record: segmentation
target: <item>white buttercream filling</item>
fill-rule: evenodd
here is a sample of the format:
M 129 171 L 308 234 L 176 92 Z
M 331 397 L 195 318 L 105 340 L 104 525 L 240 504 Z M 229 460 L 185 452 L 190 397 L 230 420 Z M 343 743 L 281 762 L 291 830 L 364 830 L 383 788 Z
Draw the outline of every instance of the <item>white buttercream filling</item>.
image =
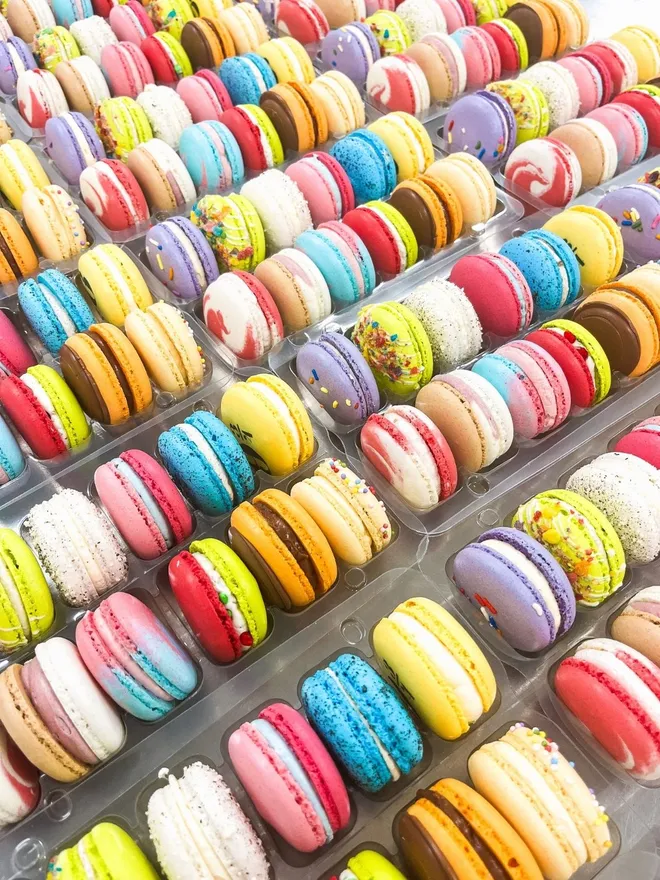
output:
M 68 337 L 76 333 L 77 329 L 74 323 L 66 310 L 55 296 L 45 286 L 40 284 L 39 287 L 41 293 Z
M 54 405 L 46 392 L 36 378 L 29 373 L 25 373 L 21 378 L 32 392 L 41 406 L 46 410 L 56 430 L 68 449 L 70 446 L 68 436 L 61 419 L 57 413 Z
M 2 558 L 0 556 L 0 585 L 5 591 L 10 603 L 18 618 L 22 630 L 26 638 L 29 639 L 31 635 L 30 623 L 19 592 L 13 579 Z M 1 632 L 10 632 L 9 628 L 0 631 Z
M 561 624 L 561 614 L 555 597 L 547 580 L 539 569 L 520 551 L 503 541 L 489 539 L 482 542 L 482 546 L 490 547 L 519 569 L 541 595 L 546 607 L 552 616 L 557 631 Z M 542 607 L 535 602 L 532 606 L 539 617 L 544 616 Z
M 206 282 L 206 275 L 203 264 L 196 250 L 185 233 L 175 223 L 168 224 L 167 228 L 174 237 L 185 252 L 191 263 L 194 272 L 198 280 L 199 284 L 203 287 Z
M 227 597 L 227 601 L 222 603 L 229 612 L 232 619 L 233 624 L 239 635 L 250 630 L 248 625 L 235 596 L 234 596 L 224 580 L 206 556 L 199 552 L 192 553 L 194 559 L 199 563 L 210 580 L 215 590 L 218 594 Z
M 428 446 L 412 424 L 395 412 L 385 412 L 385 416 L 403 435 L 406 443 L 412 452 L 412 456 L 408 456 L 406 449 L 400 449 L 399 444 L 387 437 L 387 446 L 394 445 L 398 451 L 396 459 L 398 464 L 404 466 L 411 474 L 424 482 L 428 488 L 428 498 L 431 504 L 437 503 L 441 493 L 441 483 L 440 476 L 436 462 Z M 401 490 L 406 491 L 407 477 L 403 470 L 399 470 L 402 483 Z M 420 497 L 419 507 L 423 506 L 423 502 Z
M 242 109 L 254 125 L 258 127 L 261 145 L 264 151 L 266 159 L 266 164 L 268 168 L 272 168 L 274 164 L 274 160 L 272 148 L 267 137 L 256 118 L 254 113 L 250 111 L 249 107 L 243 105 Z M 302 73 L 299 79 L 303 80 Z

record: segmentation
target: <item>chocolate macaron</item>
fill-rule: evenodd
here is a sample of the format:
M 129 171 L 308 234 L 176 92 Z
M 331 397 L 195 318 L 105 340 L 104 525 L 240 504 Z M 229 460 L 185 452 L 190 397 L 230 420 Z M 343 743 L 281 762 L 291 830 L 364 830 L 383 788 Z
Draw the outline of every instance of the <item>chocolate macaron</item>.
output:
M 460 235 L 463 225 L 463 214 L 460 202 L 450 185 L 436 178 L 424 174 L 401 182 L 395 189 L 390 198 L 390 202 L 404 217 L 409 223 L 420 246 L 427 247 L 434 251 L 451 244 Z
M 195 18 L 185 24 L 181 34 L 181 43 L 195 71 L 202 69 L 214 70 L 221 64 L 223 60 L 236 54 L 233 40 L 227 28 L 219 19 L 201 18 Z
M 305 151 L 314 149 L 328 139 L 328 121 L 323 107 L 318 98 L 306 84 L 295 82 L 278 84 L 261 94 L 260 105 L 271 121 L 279 136 L 285 150 Z

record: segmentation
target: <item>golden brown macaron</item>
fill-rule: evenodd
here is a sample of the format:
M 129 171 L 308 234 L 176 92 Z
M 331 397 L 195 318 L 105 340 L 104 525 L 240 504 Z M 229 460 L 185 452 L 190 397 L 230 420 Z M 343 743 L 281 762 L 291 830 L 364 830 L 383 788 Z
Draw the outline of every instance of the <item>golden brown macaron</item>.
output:
M 411 226 L 419 245 L 436 251 L 452 243 L 460 235 L 463 225 L 463 214 L 460 202 L 450 185 L 441 179 L 423 174 L 417 177 L 402 181 L 394 190 L 389 200 L 392 205 L 399 210 Z
M 201 17 L 193 19 L 184 25 L 181 36 L 181 43 L 195 71 L 202 69 L 214 69 L 220 66 L 223 60 L 236 54 L 233 38 L 227 27 L 221 20 Z
M 18 280 L 38 270 L 38 258 L 31 243 L 17 219 L 8 211 L 0 208 L 0 283 L 5 284 Z
M 313 91 L 304 83 L 291 82 L 278 84 L 261 95 L 260 106 L 269 117 L 279 136 L 285 151 L 289 150 L 305 152 L 314 149 L 328 139 L 328 126 L 326 114 L 320 101 Z

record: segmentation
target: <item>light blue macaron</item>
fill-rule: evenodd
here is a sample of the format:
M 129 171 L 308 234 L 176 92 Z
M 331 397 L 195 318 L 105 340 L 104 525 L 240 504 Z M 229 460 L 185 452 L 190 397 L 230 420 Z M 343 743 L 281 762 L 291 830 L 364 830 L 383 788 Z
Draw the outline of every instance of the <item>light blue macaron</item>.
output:
M 218 70 L 219 76 L 226 87 L 234 105 L 245 104 L 254 104 L 258 105 L 261 94 L 275 86 L 277 80 L 268 62 L 258 54 L 250 52 L 240 56 L 229 57 L 223 61 Z
M 69 336 L 87 330 L 95 321 L 94 315 L 77 287 L 60 270 L 48 269 L 38 275 L 36 279 L 32 278 L 20 284 L 18 290 L 18 299 L 24 314 L 37 335 L 51 354 L 57 355 Z
M 534 301 L 536 309 L 553 311 L 570 302 L 572 289 L 568 269 L 557 248 L 547 241 L 525 234 L 506 242 L 500 250 L 501 254 L 516 264 L 528 282 Z
M 198 411 L 187 417 L 182 424 L 177 425 L 162 433 L 158 439 L 158 451 L 167 470 L 182 490 L 191 500 L 195 508 L 210 516 L 221 516 L 248 498 L 255 490 L 254 475 L 243 450 L 231 432 L 217 417 L 206 411 Z
M 25 460 L 18 444 L 14 436 L 4 420 L 0 416 L 0 486 L 5 484 L 18 477 L 23 471 L 25 467 Z
M 397 175 L 396 165 L 391 152 L 383 140 L 376 133 L 363 129 L 351 133 L 337 142 L 330 151 L 331 155 L 340 163 L 350 180 L 353 187 L 357 203 L 383 199 L 390 195 L 396 185 Z
M 51 4 L 57 24 L 69 28 L 74 22 L 94 16 L 94 12 L 91 0 L 51 0 Z
M 567 273 L 569 286 L 567 303 L 573 302 L 579 294 L 581 285 L 580 266 L 577 257 L 567 242 L 556 234 L 544 229 L 534 229 L 524 234 L 528 237 L 543 242 L 551 248 L 562 262 Z
M 353 654 L 342 654 L 326 668 L 322 668 L 304 681 L 301 690 L 302 704 L 313 725 L 357 784 L 368 792 L 376 793 L 393 781 L 394 776 L 379 747 L 380 743 L 402 775 L 408 774 L 421 761 L 423 754 L 423 741 L 410 715 L 391 686 L 384 681 L 366 661 Z
M 359 265 L 363 286 L 361 286 L 349 261 L 336 242 L 321 226 L 315 230 L 309 230 L 299 235 L 295 241 L 295 248 L 306 254 L 316 265 L 326 280 L 332 299 L 341 305 L 352 303 L 371 293 L 375 286 L 375 271 L 370 254 L 359 237 L 355 236 L 359 250 L 354 256 Z
M 245 169 L 242 154 L 234 136 L 227 126 L 217 121 L 205 121 L 186 127 L 181 135 L 179 143 L 179 153 L 196 187 L 199 192 L 219 192 L 243 180 L 245 173 Z

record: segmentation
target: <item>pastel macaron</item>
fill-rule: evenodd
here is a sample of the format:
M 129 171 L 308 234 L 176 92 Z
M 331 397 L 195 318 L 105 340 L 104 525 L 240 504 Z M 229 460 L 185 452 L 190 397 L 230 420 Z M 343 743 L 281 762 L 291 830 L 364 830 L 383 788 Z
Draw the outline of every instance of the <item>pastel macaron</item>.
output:
M 2 624 L 0 643 L 2 650 L 8 653 L 23 647 L 47 633 L 54 621 L 55 614 L 52 597 L 43 573 L 32 550 L 18 534 L 7 528 L 1 528 L 0 533 L 0 556 L 6 572 L 6 580 L 0 592 L 1 601 L 0 605 Z
M 486 167 L 474 156 L 465 152 L 458 152 L 438 160 L 428 167 L 426 173 L 431 177 L 441 180 L 452 189 L 461 206 L 464 227 L 485 223 L 493 217 L 497 210 L 497 194 L 492 176 Z
M 576 617 L 576 601 L 571 585 L 564 571 L 543 546 L 519 530 L 510 528 L 496 528 L 483 533 L 477 540 L 460 550 L 453 561 L 453 577 L 459 591 L 472 603 L 488 622 L 514 649 L 527 653 L 535 653 L 546 649 L 571 628 Z
M 398 687 L 423 721 L 435 734 L 446 740 L 454 740 L 466 733 L 494 704 L 497 694 L 497 681 L 485 655 L 463 626 L 448 612 L 434 601 L 422 597 L 407 600 L 378 622 L 373 631 L 374 650 L 386 678 Z
M 48 155 L 68 183 L 76 185 L 84 169 L 105 157 L 105 150 L 93 124 L 86 116 L 78 112 L 71 112 L 49 119 L 45 127 L 45 148 Z
M 369 26 L 360 21 L 355 21 L 332 30 L 324 37 L 321 43 L 321 61 L 325 70 L 333 69 L 345 74 L 354 82 L 361 84 L 365 82 L 369 70 L 372 65 L 380 56 L 380 47 Z
M 105 100 L 110 98 L 110 91 L 104 75 L 100 67 L 100 54 L 98 62 L 88 55 L 84 54 L 61 62 L 55 68 L 55 75 L 63 91 L 71 111 L 79 112 L 93 117 L 96 106 Z
M 605 212 L 587 205 L 577 205 L 569 208 L 553 217 L 545 223 L 543 229 L 553 233 L 566 241 L 578 260 L 582 284 L 587 288 L 592 289 L 613 280 L 619 272 L 623 261 L 624 247 L 621 233 L 616 224 Z
M 660 240 L 656 231 L 656 219 L 660 210 L 660 191 L 657 187 L 643 183 L 632 183 L 609 191 L 599 201 L 597 207 L 609 215 L 620 228 L 627 255 L 639 262 L 658 259 L 660 255 Z
M 101 54 L 101 67 L 106 78 L 113 96 L 127 96 L 135 99 L 149 83 L 154 84 L 153 73 L 148 61 L 139 47 L 132 42 L 120 43 L 105 46 Z
M 94 482 L 99 498 L 128 545 L 137 556 L 144 559 L 154 559 L 188 538 L 194 528 L 193 519 L 180 493 L 163 467 L 155 459 L 140 450 L 126 450 L 117 457 L 102 465 L 95 471 Z
M 119 41 L 131 42 L 138 46 L 149 36 L 155 32 L 155 27 L 144 7 L 136 0 L 128 0 L 125 4 L 118 5 L 111 8 L 108 17 L 108 22 Z
M 201 69 L 191 76 L 186 76 L 177 83 L 177 94 L 183 102 L 194 123 L 210 120 L 219 120 L 222 113 L 236 102 L 232 100 L 225 85 L 219 76 L 213 70 Z
M 532 197 L 552 207 L 563 207 L 581 192 L 582 184 L 582 168 L 578 158 L 571 146 L 553 137 L 544 137 L 523 142 L 514 149 L 508 158 L 504 170 L 505 177 L 514 190 Z
M 433 162 L 434 153 L 430 138 L 427 131 L 418 119 L 409 112 L 395 111 L 377 119 L 370 125 L 368 130 L 381 138 L 389 149 L 396 165 L 398 182 L 423 174 Z
M 211 118 L 189 126 L 183 130 L 179 142 L 178 151 L 196 188 L 201 192 L 219 192 L 241 182 L 245 175 L 245 167 L 242 154 L 235 137 L 227 126 Z
M 301 852 L 313 852 L 331 842 L 337 834 L 347 826 L 351 813 L 349 797 L 338 769 L 319 737 L 301 715 L 285 703 L 274 703 L 261 710 L 257 718 L 243 723 L 228 739 L 228 750 L 234 769 L 260 814 L 293 848 Z
M 263 229 L 268 253 L 273 253 L 285 248 L 291 248 L 300 235 L 312 228 L 312 217 L 307 202 L 293 179 L 278 169 L 269 169 L 252 180 L 247 181 L 241 188 L 241 196 L 251 203 L 259 216 Z
M 449 36 L 457 43 L 465 58 L 467 75 L 467 86 L 471 89 L 482 88 L 490 82 L 501 78 L 501 57 L 496 43 L 489 33 L 484 29 L 472 26 L 466 26 L 458 29 Z
M 141 144 L 131 151 L 126 163 L 129 170 L 137 181 L 151 212 L 183 210 L 196 199 L 196 189 L 187 168 L 171 144 L 156 137 Z
M 173 710 L 177 704 L 193 692 L 197 684 L 197 669 L 188 654 L 149 607 L 132 594 L 118 592 L 102 601 L 96 609 L 87 612 L 76 626 L 76 645 L 86 666 L 97 682 L 113 701 L 131 715 L 144 721 L 158 721 Z
M 79 206 L 71 197 L 68 191 L 55 184 L 36 189 L 30 189 L 25 192 L 21 206 L 24 220 L 40 254 L 45 258 L 57 263 L 79 256 L 90 244 L 86 228 L 81 218 Z
M 414 59 L 404 54 L 397 54 L 378 59 L 369 70 L 366 83 L 367 93 L 372 100 L 387 110 L 396 111 L 404 111 L 412 114 L 423 113 L 430 108 L 431 98 L 428 82 L 422 69 Z
M 54 269 L 47 269 L 35 278 L 24 281 L 18 288 L 18 296 L 21 307 L 31 326 L 51 354 L 56 355 L 68 337 L 74 333 L 87 330 L 95 321 L 94 316 L 81 293 L 68 277 Z
M 577 258 L 565 241 L 558 235 L 544 228 L 540 230 L 531 230 L 518 237 L 506 241 L 500 249 L 500 255 L 516 265 L 528 283 L 535 307 L 540 310 L 553 310 L 572 302 L 576 299 L 580 290 L 580 266 Z
M 314 229 L 308 230 L 296 238 L 295 249 L 306 255 L 318 268 L 327 286 L 332 300 L 342 305 L 354 302 L 370 295 L 376 285 L 376 276 L 375 267 L 369 250 L 359 234 L 346 222 L 329 221 Z
M 340 163 L 326 152 L 311 152 L 287 166 L 285 173 L 295 182 L 308 204 L 314 226 L 334 220 L 341 220 L 345 213 L 355 207 L 355 197 L 351 183 Z
M 157 31 L 144 39 L 140 47 L 147 59 L 153 71 L 155 81 L 164 84 L 175 85 L 180 80 L 193 74 L 193 69 L 189 58 L 178 40 L 167 31 Z
M 123 326 L 127 314 L 134 310 L 143 310 L 153 303 L 153 297 L 144 279 L 135 262 L 117 245 L 107 243 L 98 245 L 88 251 L 79 259 L 78 270 L 84 288 L 93 301 L 99 313 L 104 320 L 118 327 Z
M 203 647 L 216 662 L 230 663 L 241 658 L 245 653 L 258 646 L 266 637 L 268 630 L 268 615 L 256 580 L 242 561 L 230 547 L 213 537 L 192 542 L 189 548 L 171 558 L 168 568 L 170 586 L 187 620 Z
M 17 440 L 4 419 L 0 419 L 0 486 L 3 486 L 20 476 L 24 472 L 26 465 L 25 459 Z
M 19 111 L 28 126 L 37 129 L 43 129 L 48 119 L 66 112 L 69 108 L 63 91 L 58 81 L 50 71 L 38 69 L 26 69 L 19 75 L 16 86 L 16 100 Z
M 219 274 L 218 266 L 211 248 L 202 232 L 185 217 L 174 216 L 152 226 L 145 240 L 145 252 L 152 272 L 175 296 L 185 300 L 194 300 L 203 294 L 209 285 L 217 279 Z
M 218 70 L 219 76 L 227 90 L 234 105 L 245 104 L 258 105 L 262 94 L 275 86 L 277 80 L 268 62 L 260 55 L 255 52 L 249 52 L 244 55 L 239 55 L 224 59 Z
M 586 117 L 571 121 L 553 130 L 552 134 L 553 138 L 569 146 L 577 157 L 581 167 L 583 189 L 588 190 L 605 183 L 613 177 L 616 171 L 618 160 L 618 150 L 617 145 L 608 128 L 597 119 Z
M 37 68 L 37 60 L 30 50 L 27 44 L 18 36 L 10 36 L 8 40 L 3 40 L 0 46 L 0 90 L 4 93 L 10 95 L 15 94 L 18 78 L 23 71 Z M 39 51 L 39 57 L 45 59 L 43 51 Z M 48 70 L 53 68 L 45 64 Z M 44 29 L 51 31 L 55 29 Z M 39 47 L 35 46 L 35 51 Z
M 265 23 L 258 9 L 251 3 L 242 2 L 223 10 L 218 17 L 230 33 L 236 50 L 236 54 L 241 55 L 256 49 L 265 42 L 270 41 L 270 37 Z
M 29 145 L 17 139 L 12 139 L 0 146 L 0 190 L 15 210 L 21 210 L 23 194 L 28 189 L 34 188 L 38 189 L 50 183 L 49 177 L 39 161 L 36 155 Z
M 332 302 L 329 287 L 322 271 L 323 263 L 317 263 L 301 249 L 285 248 L 262 262 L 256 267 L 255 278 L 264 287 L 274 303 L 281 318 L 284 334 L 290 334 L 318 323 L 328 316 L 332 310 Z
M 154 138 L 164 142 L 173 150 L 177 150 L 182 133 L 192 122 L 192 117 L 188 108 L 178 92 L 173 92 L 172 88 L 164 85 L 147 84 L 137 97 L 137 104 L 144 112 L 148 121 Z
M 158 439 L 158 452 L 167 470 L 195 508 L 210 516 L 220 516 L 251 495 L 255 486 L 253 475 L 244 453 L 229 429 L 215 416 L 208 412 L 199 411 L 187 417 L 181 424 L 175 425 L 162 433 Z
M 660 646 L 658 642 L 658 619 L 660 615 L 660 592 L 657 586 L 650 586 L 640 590 L 632 597 L 613 621 L 611 625 L 611 634 L 613 638 L 638 651 L 650 660 L 657 666 L 660 659 Z
M 517 126 L 513 110 L 507 100 L 498 93 L 481 89 L 473 93 L 460 98 L 452 106 L 446 116 L 442 130 L 449 152 L 454 153 L 463 151 L 473 155 L 487 166 L 494 166 L 508 158 L 515 145 Z
M 411 717 L 395 691 L 365 660 L 353 654 L 342 654 L 302 682 L 301 699 L 308 716 L 339 762 L 360 788 L 372 793 L 379 791 L 410 773 L 423 758 L 423 742 Z

